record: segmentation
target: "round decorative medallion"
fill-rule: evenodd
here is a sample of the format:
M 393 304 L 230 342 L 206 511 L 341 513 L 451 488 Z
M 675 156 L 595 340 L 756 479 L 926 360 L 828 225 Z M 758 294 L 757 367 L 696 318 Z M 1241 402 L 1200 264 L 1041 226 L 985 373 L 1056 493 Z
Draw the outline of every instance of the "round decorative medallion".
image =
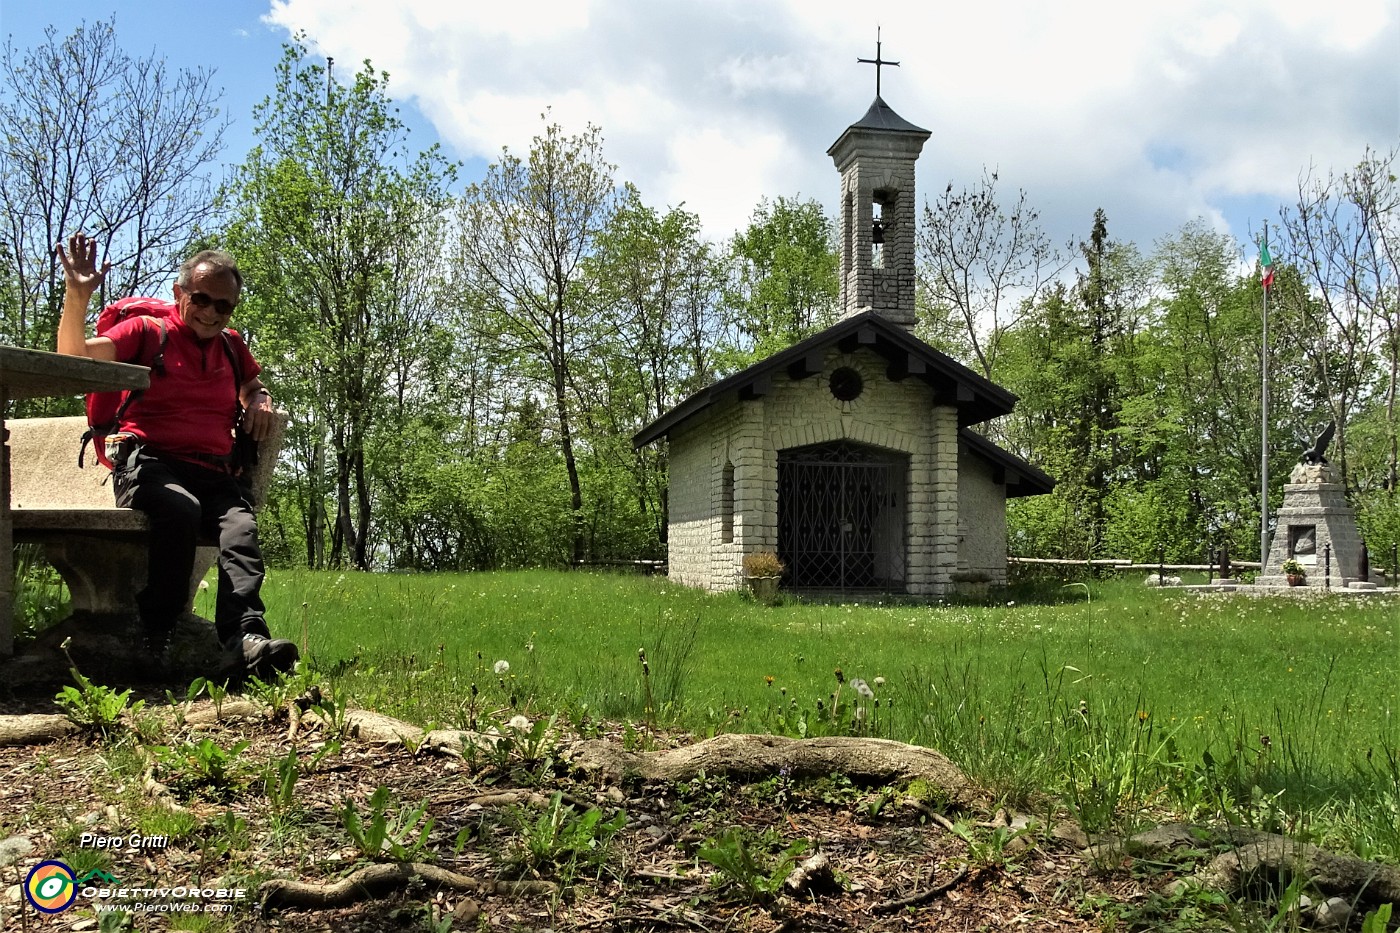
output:
M 839 400 L 845 402 L 853 401 L 860 396 L 863 390 L 863 379 L 858 371 L 850 367 L 841 367 L 833 371 L 830 377 L 829 385 L 832 395 Z

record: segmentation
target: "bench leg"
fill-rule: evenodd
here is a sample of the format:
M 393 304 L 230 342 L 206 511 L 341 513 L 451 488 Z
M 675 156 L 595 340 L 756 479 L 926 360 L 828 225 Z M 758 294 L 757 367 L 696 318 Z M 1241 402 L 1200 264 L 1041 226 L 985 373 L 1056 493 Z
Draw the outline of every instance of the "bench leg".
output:
M 143 541 L 80 534 L 45 542 L 46 556 L 63 578 L 70 591 L 72 615 L 43 633 L 17 657 L 0 660 L 0 681 L 16 685 L 67 682 L 70 658 L 89 679 L 110 684 L 190 680 L 197 676 L 219 677 L 225 660 L 211 623 L 187 610 L 178 621 L 164 667 L 154 666 L 144 646 L 144 629 L 139 620 L 135 596 L 145 586 L 147 555 Z M 191 603 L 200 580 L 218 556 L 216 548 L 200 548 L 196 554 L 195 571 L 191 584 Z
M 73 612 L 94 615 L 134 615 L 136 611 L 136 594 L 144 587 L 147 576 L 147 554 L 145 544 L 93 535 L 73 535 L 44 543 L 46 556 L 62 577 L 69 588 Z M 186 610 L 191 612 L 198 585 L 215 561 L 218 552 L 215 548 L 201 547 L 197 551 Z

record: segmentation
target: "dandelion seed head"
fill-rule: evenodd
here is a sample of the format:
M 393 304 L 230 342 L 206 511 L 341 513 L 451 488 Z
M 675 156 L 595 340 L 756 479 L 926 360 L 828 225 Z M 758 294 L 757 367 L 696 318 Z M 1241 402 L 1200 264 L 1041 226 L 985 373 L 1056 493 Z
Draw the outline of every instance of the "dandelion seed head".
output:
M 508 722 L 509 727 L 517 731 L 529 731 L 532 726 L 531 720 L 527 717 L 522 715 L 515 715 Z
M 502 659 L 495 662 L 493 670 L 496 675 L 502 675 L 506 673 L 510 670 L 510 665 L 508 661 Z
M 21 859 L 29 855 L 34 850 L 31 842 L 27 837 L 15 835 L 0 841 L 0 867 L 7 867 L 16 863 Z

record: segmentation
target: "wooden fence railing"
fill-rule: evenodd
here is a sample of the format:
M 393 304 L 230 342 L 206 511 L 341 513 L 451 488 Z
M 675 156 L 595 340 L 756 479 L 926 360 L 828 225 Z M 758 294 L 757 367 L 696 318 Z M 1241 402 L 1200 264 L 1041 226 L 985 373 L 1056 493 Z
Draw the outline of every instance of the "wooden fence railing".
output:
M 1055 559 L 1020 557 L 1007 557 L 1009 564 L 1057 566 L 1072 568 L 1089 568 L 1104 571 L 1147 571 L 1176 572 L 1187 571 L 1214 572 L 1219 573 L 1222 569 L 1220 564 L 1195 564 L 1156 562 L 1146 563 L 1123 559 Z M 1260 562 L 1229 560 L 1229 569 L 1257 570 L 1261 568 Z

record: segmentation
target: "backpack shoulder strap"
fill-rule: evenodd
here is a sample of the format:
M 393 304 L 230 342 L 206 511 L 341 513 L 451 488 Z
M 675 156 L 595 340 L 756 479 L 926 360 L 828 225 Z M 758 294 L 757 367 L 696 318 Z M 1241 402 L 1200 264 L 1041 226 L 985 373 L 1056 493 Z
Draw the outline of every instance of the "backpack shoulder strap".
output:
M 148 317 L 147 320 L 154 320 L 159 330 L 159 338 L 156 353 L 153 357 L 150 367 L 154 372 L 163 375 L 165 370 L 164 353 L 168 338 L 168 329 L 165 319 L 160 317 L 152 318 Z
M 155 375 L 163 375 L 165 370 L 163 357 L 168 337 L 168 331 L 164 320 L 157 318 L 156 323 L 159 329 L 159 338 L 156 352 L 149 367 Z M 131 404 L 144 394 L 145 389 L 134 389 L 127 392 L 112 421 L 112 427 L 118 425 Z
M 221 335 L 224 351 L 230 363 L 235 379 L 235 390 L 236 398 L 244 383 L 241 361 L 233 345 L 233 338 L 228 331 L 222 331 Z

